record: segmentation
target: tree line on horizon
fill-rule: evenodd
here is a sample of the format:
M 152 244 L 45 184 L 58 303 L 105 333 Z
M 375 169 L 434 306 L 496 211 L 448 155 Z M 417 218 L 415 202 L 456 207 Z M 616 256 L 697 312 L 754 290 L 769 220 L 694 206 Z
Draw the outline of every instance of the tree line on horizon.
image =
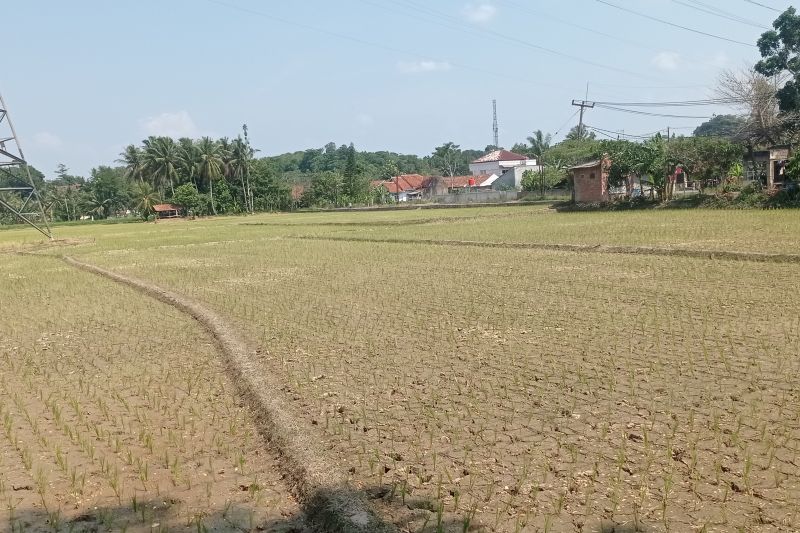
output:
M 75 220 L 87 215 L 96 218 L 134 214 L 146 218 L 152 215 L 155 203 L 170 202 L 178 205 L 187 213 L 206 215 L 292 209 L 296 207 L 352 205 L 390 201 L 382 188 L 371 187 L 371 182 L 411 173 L 448 176 L 469 174 L 469 162 L 498 147 L 486 146 L 483 150 L 463 149 L 453 141 L 444 143 L 425 156 L 402 154 L 386 151 L 357 151 L 353 145 L 329 143 L 323 147 L 266 157 L 256 157 L 258 151 L 251 147 L 246 124 L 235 139 L 149 137 L 137 145 L 128 145 L 113 165 L 99 165 L 86 177 L 72 175 L 64 165 L 57 167 L 55 179 L 46 180 L 41 172 L 31 166 L 31 174 L 49 215 L 55 220 Z M 796 142 L 800 131 L 800 17 L 791 6 L 773 22 L 774 29 L 763 33 L 757 43 L 762 59 L 748 70 L 722 72 L 716 89 L 719 97 L 736 103 L 738 113 L 713 117 L 696 128 L 691 136 L 655 136 L 641 140 L 598 139 L 589 127 L 574 126 L 561 142 L 554 143 L 552 135 L 539 130 L 509 149 L 540 161 L 540 172 L 527 172 L 522 188 L 531 191 L 544 191 L 556 185 L 568 185 L 568 167 L 607 154 L 614 161 L 610 179 L 618 182 L 625 175 L 647 176 L 662 194 L 666 177 L 678 164 L 699 180 L 741 174 L 741 156 L 776 144 Z M 16 172 L 0 174 L 0 187 L 26 185 L 27 179 Z M 786 173 L 794 180 L 800 179 L 800 152 L 789 163 Z M 0 212 L 0 223 L 14 222 L 6 212 Z M 19 201 L 8 193 L 0 192 L 7 202 Z M 302 185 L 302 197 L 291 193 Z

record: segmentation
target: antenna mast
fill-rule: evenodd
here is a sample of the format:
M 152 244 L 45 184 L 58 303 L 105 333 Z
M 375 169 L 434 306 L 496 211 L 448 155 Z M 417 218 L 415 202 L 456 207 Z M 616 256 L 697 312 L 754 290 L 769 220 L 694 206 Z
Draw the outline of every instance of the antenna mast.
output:
M 48 238 L 53 239 L 44 207 L 32 177 L 2 95 L 0 93 L 0 174 L 4 174 L 10 178 L 8 187 L 0 187 L 0 208 L 4 208 L 9 211 L 20 220 L 34 228 Z
M 497 115 L 497 108 L 496 99 L 492 99 L 493 109 L 493 138 L 495 149 L 499 148 L 499 131 Z

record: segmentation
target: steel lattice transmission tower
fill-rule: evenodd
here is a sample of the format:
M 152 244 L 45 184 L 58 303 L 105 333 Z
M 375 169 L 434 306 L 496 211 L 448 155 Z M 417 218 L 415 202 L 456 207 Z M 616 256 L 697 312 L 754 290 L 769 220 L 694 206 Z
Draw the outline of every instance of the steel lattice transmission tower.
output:
M 3 98 L 0 93 L 0 173 L 11 179 L 7 182 L 10 186 L 0 187 L 0 207 L 11 212 L 20 220 L 36 229 L 51 240 L 52 236 L 44 205 L 33 180 L 13 125 L 8 113 L 8 109 Z

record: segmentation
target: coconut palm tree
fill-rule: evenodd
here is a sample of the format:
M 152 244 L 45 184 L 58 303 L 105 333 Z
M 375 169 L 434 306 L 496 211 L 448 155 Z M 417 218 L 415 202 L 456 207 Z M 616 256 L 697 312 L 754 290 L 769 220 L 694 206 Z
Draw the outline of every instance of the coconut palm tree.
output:
M 239 136 L 231 143 L 230 157 L 228 161 L 231 177 L 236 178 L 240 180 L 244 202 L 247 211 L 252 212 L 253 208 L 249 185 L 250 165 L 254 152 L 247 142 Z
M 199 164 L 198 165 L 198 176 L 208 184 L 211 202 L 212 214 L 217 215 L 213 195 L 213 182 L 223 176 L 223 169 L 224 165 L 223 152 L 220 143 L 206 136 L 200 139 L 197 144 Z
M 144 183 L 145 161 L 143 151 L 139 148 L 132 144 L 127 146 L 116 161 L 125 165 L 126 171 L 126 177 L 132 180 L 137 180 L 141 183 Z
M 551 145 L 552 137 L 549 133 L 545 135 L 540 129 L 534 132 L 533 136 L 528 137 L 527 139 L 531 146 L 531 154 L 535 156 L 540 169 L 540 176 L 541 192 L 544 196 L 544 169 L 546 152 L 550 149 Z
M 154 206 L 160 202 L 160 199 L 158 195 L 151 185 L 145 182 L 138 184 L 134 192 L 134 197 L 137 201 L 136 209 L 140 212 L 144 220 L 148 220 L 149 216 L 154 213 Z
M 163 195 L 163 191 L 166 184 L 169 184 L 170 190 L 174 195 L 174 183 L 177 178 L 177 170 L 180 164 L 180 155 L 176 144 L 173 139 L 166 137 L 150 137 L 143 141 L 144 147 L 144 159 L 146 171 L 152 177 L 153 185 L 159 189 Z
M 179 159 L 180 159 L 179 169 L 183 182 L 190 182 L 197 187 L 197 174 L 199 163 L 199 153 L 195 142 L 191 139 L 183 137 L 178 140 Z

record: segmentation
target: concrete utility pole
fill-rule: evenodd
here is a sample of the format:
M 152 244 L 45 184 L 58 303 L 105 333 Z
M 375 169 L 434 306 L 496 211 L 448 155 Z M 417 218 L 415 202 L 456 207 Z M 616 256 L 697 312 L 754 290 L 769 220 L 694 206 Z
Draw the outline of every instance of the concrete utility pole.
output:
M 590 108 L 588 109 L 594 108 L 596 102 L 584 100 L 574 100 L 573 98 L 572 103 L 573 106 L 580 107 L 579 131 L 582 135 L 583 131 L 583 121 L 585 109 Z

